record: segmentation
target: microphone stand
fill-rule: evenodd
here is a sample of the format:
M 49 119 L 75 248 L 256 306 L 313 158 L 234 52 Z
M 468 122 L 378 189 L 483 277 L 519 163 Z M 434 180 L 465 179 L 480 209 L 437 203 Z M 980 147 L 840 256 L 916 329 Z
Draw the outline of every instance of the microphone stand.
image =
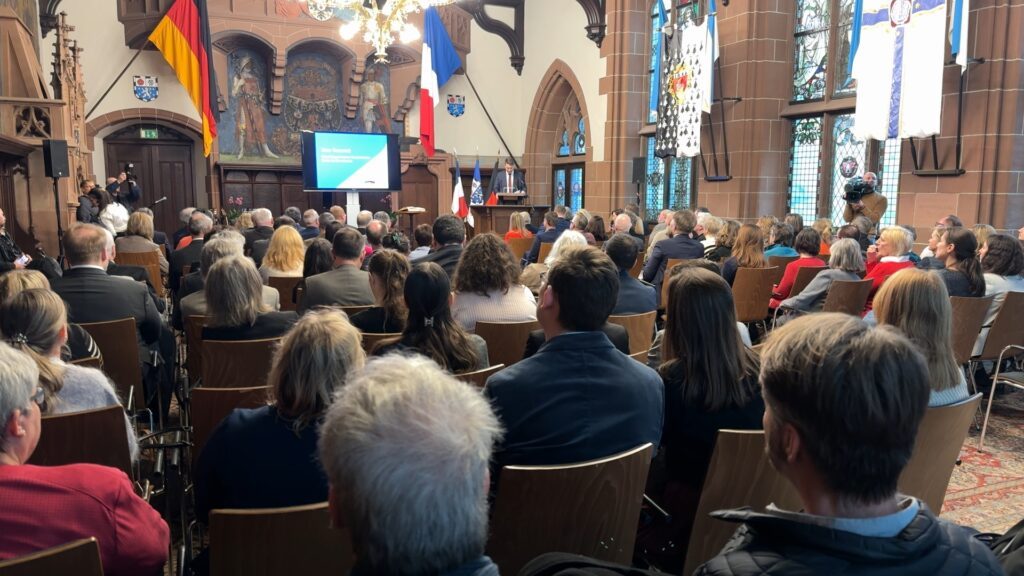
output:
M 58 264 L 63 271 L 65 264 L 65 255 L 63 243 L 63 235 L 62 216 L 60 203 L 59 186 L 60 176 L 52 176 L 53 184 L 53 189 L 55 205 L 58 245 Z

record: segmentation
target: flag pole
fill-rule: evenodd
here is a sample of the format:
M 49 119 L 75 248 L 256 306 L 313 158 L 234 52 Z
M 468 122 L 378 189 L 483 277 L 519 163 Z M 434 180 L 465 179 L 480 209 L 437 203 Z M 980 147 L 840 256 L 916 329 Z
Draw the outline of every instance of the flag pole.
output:
M 113 81 L 86 114 L 85 119 L 87 120 L 97 108 L 104 100 L 116 84 L 124 75 L 142 52 L 150 43 L 149 39 L 147 38 L 140 48 L 138 48 L 133 56 Z

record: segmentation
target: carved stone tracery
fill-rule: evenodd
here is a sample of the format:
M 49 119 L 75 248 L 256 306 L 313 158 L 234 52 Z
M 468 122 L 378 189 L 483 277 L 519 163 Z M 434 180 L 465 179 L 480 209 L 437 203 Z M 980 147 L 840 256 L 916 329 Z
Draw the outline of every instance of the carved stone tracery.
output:
M 16 135 L 23 138 L 35 138 L 46 139 L 50 138 L 52 130 L 49 111 L 45 108 L 37 106 L 23 106 L 14 108 Z

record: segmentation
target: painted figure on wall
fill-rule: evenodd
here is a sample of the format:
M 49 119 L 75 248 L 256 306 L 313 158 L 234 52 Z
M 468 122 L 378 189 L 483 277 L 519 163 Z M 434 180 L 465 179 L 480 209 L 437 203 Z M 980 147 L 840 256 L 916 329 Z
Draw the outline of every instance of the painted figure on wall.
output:
M 366 71 L 364 80 L 359 89 L 359 103 L 358 108 L 363 127 L 363 131 L 367 133 L 387 133 L 391 132 L 390 120 L 388 110 L 388 96 L 385 87 L 377 78 L 377 66 L 370 66 Z
M 265 106 L 264 91 L 261 78 L 254 71 L 254 59 L 246 54 L 238 62 L 232 82 L 231 95 L 237 102 L 235 134 L 238 145 L 238 158 L 242 159 L 249 150 L 255 149 L 257 154 L 269 158 L 279 158 L 269 148 L 266 134 L 264 112 Z

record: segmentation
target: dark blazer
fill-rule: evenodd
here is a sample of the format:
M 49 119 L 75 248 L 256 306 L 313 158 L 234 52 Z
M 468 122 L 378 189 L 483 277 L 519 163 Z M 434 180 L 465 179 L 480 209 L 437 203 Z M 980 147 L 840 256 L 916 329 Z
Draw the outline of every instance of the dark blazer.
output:
M 534 237 L 534 241 L 529 251 L 523 257 L 521 264 L 525 266 L 531 263 L 536 263 L 539 257 L 540 245 L 543 243 L 551 243 L 555 242 L 565 229 L 558 229 L 556 225 L 556 228 L 548 229 L 540 231 Z
M 268 240 L 272 237 L 274 230 L 272 227 L 266 226 L 261 226 L 248 230 L 243 233 L 245 240 L 244 250 L 247 255 L 251 253 L 255 241 L 260 240 Z
M 633 278 L 627 270 L 619 270 L 619 278 L 620 284 L 617 303 L 611 314 L 624 315 L 646 313 L 657 309 L 657 294 L 653 285 Z
M 261 267 L 262 260 L 265 256 L 269 247 L 269 240 L 261 239 L 254 241 L 251 252 L 251 256 L 257 268 Z
M 450 279 L 454 279 L 455 271 L 464 247 L 460 244 L 451 244 L 439 248 L 431 252 L 417 261 L 417 263 L 424 262 L 434 262 L 441 266 L 448 275 Z
M 165 301 L 157 296 L 156 292 L 150 280 L 148 272 L 143 266 L 119 265 L 112 262 L 108 264 L 107 271 L 108 275 L 129 277 L 138 282 L 145 284 L 149 294 L 158 312 L 163 313 L 166 306 Z
M 371 308 L 355 314 L 350 317 L 351 324 L 364 334 L 385 334 L 402 332 L 405 328 L 404 323 L 399 322 L 396 318 L 388 317 L 383 307 L 375 306 Z
M 658 373 L 617 351 L 602 332 L 582 332 L 561 335 L 545 343 L 535 355 L 496 373 L 488 379 L 484 394 L 489 398 L 506 430 L 505 438 L 495 451 L 496 473 L 503 466 L 512 464 L 545 465 L 579 462 L 615 454 L 649 442 L 657 448 L 661 438 L 664 413 L 664 387 Z
M 65 271 L 62 278 L 51 280 L 51 287 L 66 302 L 68 309 L 68 321 L 78 323 L 86 323 L 116 320 L 128 317 L 134 318 L 141 344 L 154 343 L 159 339 L 162 323 L 161 318 L 145 286 L 140 283 L 123 276 L 110 275 L 106 272 L 97 268 L 77 267 Z
M 171 251 L 172 247 L 168 245 L 168 238 L 165 232 L 159 231 L 154 231 L 153 238 L 153 242 L 158 246 L 163 246 L 167 248 L 168 253 Z
M 319 306 L 354 306 L 373 305 L 375 300 L 369 286 L 369 277 L 368 273 L 350 265 L 343 265 L 330 271 L 305 278 L 305 294 L 298 308 L 300 314 L 312 308 Z
M 180 300 L 193 293 L 203 290 L 204 284 L 200 271 L 194 271 L 182 277 L 180 283 L 179 288 L 174 294 L 174 306 L 172 310 L 171 319 L 173 327 L 179 330 L 183 329 L 183 319 L 181 315 Z
M 226 340 L 230 341 L 255 340 L 282 337 L 298 319 L 298 314 L 293 311 L 273 311 L 258 315 L 254 324 L 250 326 L 215 327 L 203 327 L 202 336 L 204 340 Z
M 308 240 L 313 239 L 319 237 L 321 231 L 317 225 L 312 227 L 302 227 L 298 229 L 299 233 L 303 240 Z
M 169 250 L 173 251 L 177 246 L 181 239 L 190 234 L 187 226 L 183 226 L 183 227 L 175 231 L 172 235 L 171 239 L 171 243 L 169 246 Z
M 625 327 L 607 322 L 600 329 L 608 338 L 616 349 L 624 354 L 629 355 L 629 334 Z M 524 353 L 524 358 L 532 357 L 546 341 L 545 335 L 542 329 L 538 329 L 530 332 L 528 336 Z
M 696 259 L 703 258 L 704 248 L 700 242 L 682 234 L 677 234 L 676 236 L 659 241 L 653 248 L 642 274 L 643 280 L 652 283 L 655 287 L 657 295 L 660 299 L 661 287 L 668 259 Z
M 171 254 L 169 261 L 169 277 L 168 279 L 170 290 L 178 290 L 182 274 L 182 270 L 185 265 L 192 265 L 192 271 L 196 270 L 200 259 L 200 255 L 204 241 L 203 239 L 194 239 L 189 245 Z
M 507 177 L 503 168 L 500 172 L 496 172 L 492 174 L 489 189 L 491 193 L 502 193 L 507 186 Z M 513 170 L 512 174 L 513 188 L 517 191 L 526 192 L 526 183 L 521 171 Z

